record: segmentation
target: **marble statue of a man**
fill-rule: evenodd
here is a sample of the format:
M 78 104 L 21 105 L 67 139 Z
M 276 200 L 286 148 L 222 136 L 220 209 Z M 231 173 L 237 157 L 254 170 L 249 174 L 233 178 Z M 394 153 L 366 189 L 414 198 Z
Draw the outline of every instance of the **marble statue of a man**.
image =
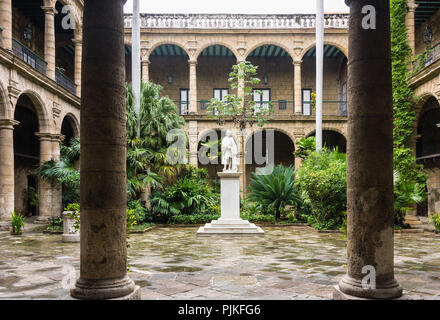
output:
M 235 141 L 232 135 L 231 131 L 227 130 L 226 135 L 222 140 L 221 150 L 222 152 L 222 164 L 224 165 L 223 172 L 237 172 L 238 162 L 237 164 L 238 156 L 237 158 L 238 153 L 238 149 Z

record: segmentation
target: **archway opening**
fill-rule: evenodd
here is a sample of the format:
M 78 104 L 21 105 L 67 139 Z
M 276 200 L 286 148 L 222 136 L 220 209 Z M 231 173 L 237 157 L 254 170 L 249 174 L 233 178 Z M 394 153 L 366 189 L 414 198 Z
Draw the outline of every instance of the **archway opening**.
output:
M 335 46 L 326 44 L 324 47 L 324 62 L 323 95 L 323 115 L 334 116 L 347 116 L 347 63 L 348 59 L 342 51 Z M 308 114 L 314 114 L 315 110 L 311 106 L 310 102 L 311 98 L 311 93 L 316 93 L 316 46 L 304 53 L 302 65 L 302 97 L 303 113 Z
M 75 124 L 72 118 L 68 116 L 66 116 L 63 120 L 61 128 L 61 133 L 64 137 L 63 145 L 69 146 L 71 143 L 72 138 L 76 138 L 77 136 L 77 132 Z
M 323 146 L 331 150 L 337 149 L 338 151 L 342 153 L 346 153 L 347 147 L 347 142 L 345 136 L 340 133 L 336 131 L 330 130 L 323 130 L 322 132 L 323 142 Z M 309 135 L 310 136 L 315 136 L 316 134 L 315 132 Z
M 288 135 L 280 131 L 272 129 L 266 129 L 253 133 L 246 143 L 245 153 L 246 175 L 246 185 L 249 185 L 253 172 L 256 172 L 257 168 L 264 168 L 273 161 L 274 165 L 290 166 L 294 167 L 295 163 L 295 159 L 294 155 L 295 147 L 294 143 Z
M 197 85 L 198 107 L 198 112 L 201 114 L 206 114 L 209 101 L 213 98 L 221 100 L 228 94 L 236 94 L 237 90 L 232 90 L 228 81 L 230 72 L 232 71 L 232 66 L 236 64 L 236 58 L 233 52 L 228 48 L 222 45 L 210 45 L 202 51 L 198 57 L 197 64 Z
M 22 94 L 19 98 L 17 102 L 14 114 L 14 119 L 20 123 L 15 127 L 13 132 L 14 146 L 14 190 L 15 202 L 14 204 L 16 212 L 26 216 L 36 216 L 38 213 L 38 179 L 35 172 L 39 165 L 40 161 L 40 143 L 38 137 L 34 134 L 39 132 L 39 122 L 36 108 L 29 96 Z
M 264 104 L 270 101 L 275 115 L 290 114 L 294 113 L 294 71 L 293 60 L 287 51 L 280 47 L 272 44 L 267 44 L 254 49 L 248 56 L 246 60 L 251 62 L 253 65 L 258 66 L 258 72 L 256 76 L 260 79 L 260 83 L 252 87 L 260 92 L 254 91 L 253 98 L 257 104 Z
M 179 46 L 174 44 L 164 44 L 155 48 L 151 53 L 149 59 L 149 81 L 154 83 L 159 84 L 163 87 L 161 94 L 168 97 L 175 102 L 180 111 L 180 114 L 187 114 L 189 111 L 189 67 L 188 63 L 189 57 L 185 50 Z
M 418 215 L 423 216 L 439 212 L 440 208 L 440 188 L 436 187 L 440 184 L 440 105 L 435 97 L 431 97 L 424 103 L 421 114 L 418 121 L 416 151 L 417 162 L 422 164 L 428 174 L 428 198 L 425 203 L 418 205 L 417 210 Z

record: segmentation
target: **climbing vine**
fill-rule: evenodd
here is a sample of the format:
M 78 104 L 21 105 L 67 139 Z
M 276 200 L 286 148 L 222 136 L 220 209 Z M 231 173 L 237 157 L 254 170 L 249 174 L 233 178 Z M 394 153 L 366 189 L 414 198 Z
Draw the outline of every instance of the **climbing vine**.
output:
M 417 103 L 417 99 L 409 85 L 408 79 L 411 74 L 410 67 L 411 63 L 412 51 L 408 43 L 408 36 L 405 22 L 407 11 L 407 0 L 391 0 L 391 39 L 393 82 L 393 106 L 394 124 L 393 128 L 394 142 L 394 168 L 400 172 L 401 179 L 408 182 L 426 183 L 427 176 L 423 171 L 423 166 L 416 164 L 416 159 L 410 144 L 415 133 L 414 131 L 416 120 L 415 104 Z

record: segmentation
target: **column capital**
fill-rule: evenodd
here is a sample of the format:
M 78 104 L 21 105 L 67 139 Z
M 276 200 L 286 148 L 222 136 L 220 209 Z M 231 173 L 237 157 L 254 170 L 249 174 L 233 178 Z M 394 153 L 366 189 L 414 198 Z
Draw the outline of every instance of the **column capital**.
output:
M 56 142 L 60 142 L 64 141 L 65 137 L 64 135 L 60 134 L 42 133 L 34 133 L 36 134 L 34 135 L 38 137 L 40 141 L 47 141 Z
M 58 13 L 54 7 L 50 6 L 41 6 L 40 8 L 43 10 L 46 15 L 54 15 Z
M 409 1 L 407 7 L 408 5 L 408 8 L 409 12 L 413 12 L 417 9 L 419 5 L 412 1 Z
M 293 65 L 301 65 L 303 62 L 303 60 L 299 59 L 294 59 L 293 61 Z
M 0 129 L 6 129 L 13 130 L 14 128 L 14 126 L 18 125 L 20 122 L 17 121 L 12 119 L 0 119 Z
M 190 60 L 188 61 L 189 65 L 197 65 L 197 60 Z
M 73 38 L 72 41 L 73 42 L 75 46 L 82 46 L 82 38 Z
M 145 64 L 149 64 L 147 65 L 151 64 L 150 60 L 148 59 L 144 59 L 146 60 L 141 60 L 141 63 L 145 65 Z

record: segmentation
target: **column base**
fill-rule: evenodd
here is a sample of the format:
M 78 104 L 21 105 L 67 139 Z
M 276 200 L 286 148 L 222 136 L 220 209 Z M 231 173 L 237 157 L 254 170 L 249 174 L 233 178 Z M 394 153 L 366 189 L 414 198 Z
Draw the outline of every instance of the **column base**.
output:
M 116 280 L 112 280 L 92 281 L 80 279 L 76 282 L 75 288 L 71 289 L 71 296 L 73 299 L 92 300 L 107 300 L 111 299 L 120 300 L 141 300 L 141 294 L 140 287 L 135 285 L 135 283 L 127 276 L 122 279 Z
M 12 226 L 12 225 L 11 221 L 0 221 L 0 231 L 9 231 Z
M 48 216 L 38 216 L 34 222 L 36 224 L 45 224 L 50 223 L 50 220 L 54 217 Z
M 335 289 L 333 293 L 333 299 L 335 300 L 378 299 L 394 299 L 401 298 L 403 292 L 402 288 L 395 279 L 386 283 L 376 284 L 376 289 L 364 289 L 362 286 L 362 281 L 353 278 L 347 275 L 345 275 L 340 281 L 338 286 L 335 286 Z

